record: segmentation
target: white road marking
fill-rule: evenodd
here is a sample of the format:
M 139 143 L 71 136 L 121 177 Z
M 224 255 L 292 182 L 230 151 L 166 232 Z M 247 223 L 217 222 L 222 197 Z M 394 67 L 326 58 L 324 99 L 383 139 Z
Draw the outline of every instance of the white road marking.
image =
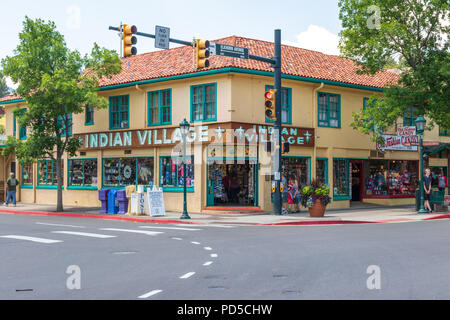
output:
M 204 262 L 203 266 L 209 266 L 214 263 L 211 261 L 209 261 L 205 263 Z
M 195 245 L 200 245 L 201 243 L 193 241 L 191 243 Z
M 209 227 L 224 228 L 235 228 L 235 226 L 219 225 L 204 224 L 200 226 L 202 227 L 201 228 L 205 227 Z M 179 224 L 175 224 L 176 226 L 187 227 L 195 228 L 196 227 L 200 227 L 196 225 Z
M 13 235 L 8 235 L 6 236 L 0 236 L 1 238 L 5 238 L 12 239 L 29 241 L 47 244 L 51 244 L 55 243 L 64 242 L 60 240 L 56 240 L 41 238 L 25 236 Z
M 145 299 L 155 295 L 162 292 L 162 290 L 154 290 L 152 291 L 151 291 L 145 294 L 138 297 L 138 299 Z
M 212 251 L 212 248 L 208 247 L 204 247 L 204 250 L 211 251 Z
M 213 258 L 217 258 L 219 256 L 216 254 L 211 254 L 210 256 Z
M 140 226 L 140 228 L 155 229 L 161 229 L 174 230 L 191 231 L 201 231 L 202 229 L 187 228 L 173 227 L 168 227 L 150 226 Z
M 188 273 L 187 273 L 184 275 L 179 278 L 181 279 L 187 279 L 189 278 L 195 274 L 195 272 L 190 272 Z
M 100 234 L 88 233 L 80 232 L 62 231 L 52 231 L 52 233 L 62 234 L 75 235 L 89 237 L 96 238 L 100 238 L 104 239 L 108 238 L 112 238 L 116 237 L 116 236 Z
M 55 226 L 62 227 L 79 228 L 86 228 L 83 226 L 69 225 L 57 224 L 45 223 L 37 222 L 35 223 L 40 225 Z
M 172 239 L 175 240 L 181 241 L 184 239 L 180 238 L 173 237 Z
M 141 230 L 124 229 L 108 228 L 101 228 L 98 230 L 109 231 L 126 232 L 132 233 L 136 233 L 149 235 L 153 236 L 164 233 L 162 232 L 147 231 Z

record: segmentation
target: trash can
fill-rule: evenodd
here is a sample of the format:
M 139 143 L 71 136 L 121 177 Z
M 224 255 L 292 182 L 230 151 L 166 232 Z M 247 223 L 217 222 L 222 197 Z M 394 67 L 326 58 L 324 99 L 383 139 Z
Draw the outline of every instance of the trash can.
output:
M 126 190 L 118 190 L 117 193 L 117 198 L 119 205 L 119 209 L 118 214 L 126 214 L 128 211 L 128 199 L 126 196 Z
M 108 194 L 110 190 L 111 189 L 103 189 L 99 190 L 99 199 L 101 202 L 101 208 L 100 213 L 103 214 L 107 214 L 108 210 Z
M 119 210 L 119 206 L 117 198 L 117 190 L 110 190 L 108 194 L 108 214 L 117 214 Z

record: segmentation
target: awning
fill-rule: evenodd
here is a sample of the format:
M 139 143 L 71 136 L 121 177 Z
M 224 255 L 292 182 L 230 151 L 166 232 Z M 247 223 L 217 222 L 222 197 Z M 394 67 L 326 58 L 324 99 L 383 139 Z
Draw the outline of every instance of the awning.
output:
M 424 154 L 429 156 L 437 153 L 450 148 L 450 143 L 443 143 L 441 142 L 435 145 L 425 146 L 424 147 Z

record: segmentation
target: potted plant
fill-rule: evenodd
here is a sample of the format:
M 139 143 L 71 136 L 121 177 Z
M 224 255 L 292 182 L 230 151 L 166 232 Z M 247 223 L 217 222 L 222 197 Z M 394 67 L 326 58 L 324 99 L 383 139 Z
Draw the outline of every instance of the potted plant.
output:
M 301 198 L 301 203 L 303 207 L 308 208 L 311 217 L 323 217 L 325 212 L 326 206 L 331 202 L 329 186 L 319 181 L 313 180 L 310 185 L 304 186 L 300 188 Z

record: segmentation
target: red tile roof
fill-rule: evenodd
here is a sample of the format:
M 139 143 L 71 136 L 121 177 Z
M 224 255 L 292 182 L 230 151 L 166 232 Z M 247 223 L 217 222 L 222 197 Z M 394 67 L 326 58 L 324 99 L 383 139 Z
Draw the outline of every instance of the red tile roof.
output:
M 344 83 L 375 88 L 383 88 L 392 83 L 396 83 L 399 76 L 392 72 L 382 71 L 374 75 L 360 75 L 356 74 L 357 64 L 351 60 L 335 56 L 291 46 L 282 45 L 282 74 Z M 100 87 L 110 86 L 174 76 L 191 74 L 199 72 L 193 69 L 193 48 L 188 46 L 184 46 L 171 49 L 146 53 L 122 59 L 123 72 L 108 79 L 101 79 Z M 274 71 L 269 64 L 253 60 L 247 60 L 218 56 L 210 56 L 210 67 L 200 71 L 214 70 L 226 68 L 234 68 L 270 72 Z M 251 54 L 266 57 L 273 57 L 274 43 L 235 36 L 225 38 L 216 40 L 216 42 L 220 43 L 249 48 Z M 14 100 L 19 97 L 8 96 L 0 99 L 0 102 Z

